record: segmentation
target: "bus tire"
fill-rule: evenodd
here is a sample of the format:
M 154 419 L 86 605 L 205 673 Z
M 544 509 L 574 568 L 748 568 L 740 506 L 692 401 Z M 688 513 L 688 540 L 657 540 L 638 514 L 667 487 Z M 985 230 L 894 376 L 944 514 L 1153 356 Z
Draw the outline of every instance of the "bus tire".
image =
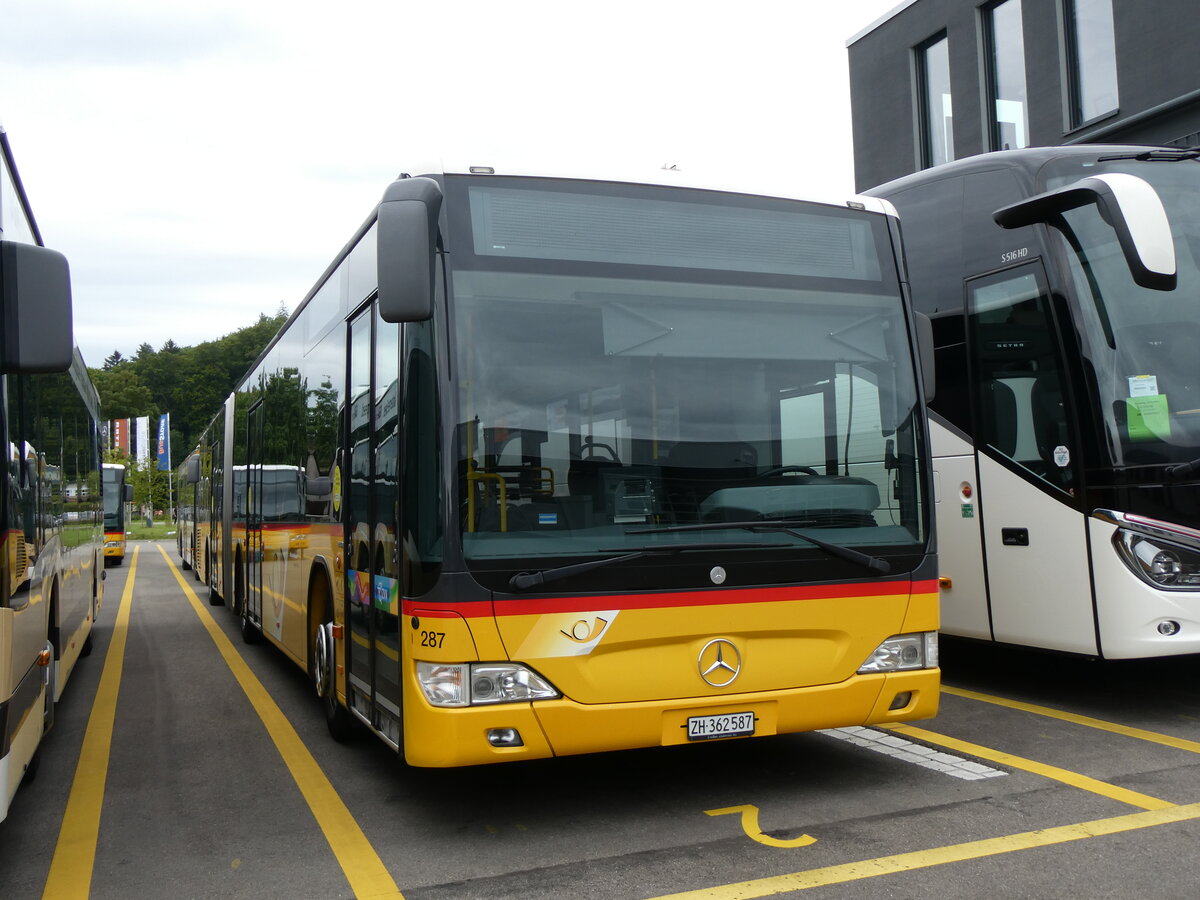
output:
M 55 715 L 56 670 L 54 660 L 54 648 L 51 642 L 47 641 L 46 647 L 51 655 L 45 688 L 45 696 L 43 716 L 43 735 L 48 734 L 53 726 Z
M 327 580 L 322 574 L 317 574 L 310 589 L 309 598 L 309 610 L 317 627 L 310 627 L 309 672 L 317 696 L 321 703 L 330 735 L 336 742 L 345 742 L 360 734 L 358 723 L 348 709 L 338 702 L 336 688 L 336 648 L 333 636 L 332 611 L 330 607 L 330 592 Z
M 208 592 L 208 599 L 209 605 L 215 606 L 224 605 L 224 599 L 218 591 L 214 583 L 214 574 L 216 571 L 216 555 L 210 548 L 207 552 L 208 566 L 207 564 Z
M 241 635 L 244 643 L 250 645 L 259 643 L 262 637 L 261 632 L 250 618 L 245 588 L 244 572 L 239 568 L 235 577 L 235 600 L 239 614 Z
M 240 631 L 244 644 L 252 645 L 260 643 L 262 635 L 259 629 L 251 620 L 245 603 L 242 603 L 243 609 L 240 618 Z
M 27 785 L 33 782 L 36 778 L 40 765 L 43 753 L 44 744 L 39 744 L 32 757 L 28 763 L 22 776 L 21 785 Z
M 346 742 L 355 736 L 358 729 L 355 721 L 349 710 L 338 701 L 336 692 L 335 667 L 335 649 L 332 634 L 332 622 L 327 621 L 318 628 L 315 636 L 313 654 L 313 674 L 314 686 L 321 702 L 330 736 L 337 742 Z

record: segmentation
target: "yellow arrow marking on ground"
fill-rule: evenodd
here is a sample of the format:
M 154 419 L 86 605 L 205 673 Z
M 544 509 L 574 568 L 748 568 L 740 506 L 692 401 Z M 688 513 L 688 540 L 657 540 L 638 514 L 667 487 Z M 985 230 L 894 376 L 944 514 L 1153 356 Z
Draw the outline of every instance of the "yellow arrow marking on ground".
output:
M 786 840 L 770 837 L 762 832 L 759 823 L 759 809 L 753 805 L 742 805 L 705 811 L 707 815 L 714 816 L 740 813 L 742 826 L 747 835 L 752 839 L 767 846 L 779 848 L 793 848 L 807 846 L 815 843 L 817 839 L 805 834 L 797 838 Z

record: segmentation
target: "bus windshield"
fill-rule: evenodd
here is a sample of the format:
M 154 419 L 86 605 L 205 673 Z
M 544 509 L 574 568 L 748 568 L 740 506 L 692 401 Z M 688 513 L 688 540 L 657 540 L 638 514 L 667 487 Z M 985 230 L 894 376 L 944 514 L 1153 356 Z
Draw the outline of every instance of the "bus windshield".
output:
M 120 475 L 110 475 L 111 470 L 106 468 L 103 472 L 103 508 L 104 526 L 106 530 L 124 530 L 124 481 Z
M 885 217 L 857 210 L 773 198 L 605 183 L 491 178 L 448 178 L 451 314 L 456 347 L 458 496 L 465 555 L 472 568 L 495 569 L 545 557 L 604 555 L 704 541 L 828 562 L 830 558 L 771 522 L 879 556 L 918 554 L 926 541 L 919 462 L 923 453 L 912 354 Z
M 1117 467 L 1190 461 L 1200 456 L 1200 372 L 1195 364 L 1200 328 L 1200 163 L 1183 154 L 1169 159 L 1103 158 L 1098 160 L 1058 159 L 1048 165 L 1042 175 L 1049 190 L 1101 172 L 1124 172 L 1149 181 L 1163 201 L 1174 235 L 1179 280 L 1174 291 L 1157 291 L 1136 286 L 1120 251 L 1115 231 L 1104 222 L 1095 206 L 1084 207 L 1064 214 L 1068 228 L 1063 239 L 1076 295 L 1085 354 L 1095 374 L 1098 406 L 1096 413 L 1107 439 L 1101 443 L 1112 458 L 1100 461 Z

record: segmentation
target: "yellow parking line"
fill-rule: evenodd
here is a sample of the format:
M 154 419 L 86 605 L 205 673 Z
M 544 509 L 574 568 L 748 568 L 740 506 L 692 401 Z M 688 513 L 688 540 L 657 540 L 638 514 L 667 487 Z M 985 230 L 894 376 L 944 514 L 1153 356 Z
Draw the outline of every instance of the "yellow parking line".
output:
M 1080 789 L 1148 810 L 1170 808 L 1176 804 L 1092 778 L 1075 772 L 1010 754 L 987 747 L 904 724 L 882 726 L 891 731 L 933 744 L 1043 776 Z
M 1142 812 L 907 853 L 883 857 L 663 896 L 655 900 L 746 900 L 816 887 L 843 883 L 963 861 L 1186 821 L 1200 819 L 1200 803 Z
M 73 781 L 43 895 L 54 900 L 89 897 L 110 755 L 117 700 L 120 684 L 139 552 L 140 548 L 135 546 L 96 694 L 86 729 Z
M 262 721 L 311 809 L 356 896 L 362 898 L 402 898 L 401 892 L 358 824 L 291 724 L 209 613 L 160 544 L 159 550 L 193 608 Z
M 941 689 L 943 693 L 1031 713 L 1166 746 L 1194 753 L 1200 753 L 1200 742 L 1170 736 L 1042 706 L 957 688 L 943 684 Z

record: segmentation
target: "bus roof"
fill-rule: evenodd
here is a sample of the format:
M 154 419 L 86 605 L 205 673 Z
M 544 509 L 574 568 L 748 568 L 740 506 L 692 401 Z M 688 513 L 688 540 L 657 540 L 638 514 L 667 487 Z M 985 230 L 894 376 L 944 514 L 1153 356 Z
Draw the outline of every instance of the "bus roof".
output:
M 889 204 L 850 192 L 837 192 L 815 179 L 806 180 L 805 175 L 812 170 L 802 168 L 772 167 L 763 169 L 717 170 L 711 168 L 667 165 L 659 167 L 612 163 L 595 166 L 581 162 L 532 162 L 487 158 L 476 159 L 450 158 L 408 170 L 411 174 L 434 176 L 446 175 L 531 177 L 675 187 L 807 201 L 845 208 L 848 203 L 859 204 L 865 211 L 895 215 Z
M 947 177 L 1000 168 L 1018 169 L 1033 174 L 1052 160 L 1075 158 L 1092 159 L 1102 157 L 1132 158 L 1142 154 L 1155 152 L 1183 156 L 1196 152 L 1182 149 L 1126 144 L 1083 144 L 1067 146 L 1053 146 L 989 152 L 968 157 L 916 172 L 873 187 L 864 193 L 870 196 L 885 197 L 910 187 Z

